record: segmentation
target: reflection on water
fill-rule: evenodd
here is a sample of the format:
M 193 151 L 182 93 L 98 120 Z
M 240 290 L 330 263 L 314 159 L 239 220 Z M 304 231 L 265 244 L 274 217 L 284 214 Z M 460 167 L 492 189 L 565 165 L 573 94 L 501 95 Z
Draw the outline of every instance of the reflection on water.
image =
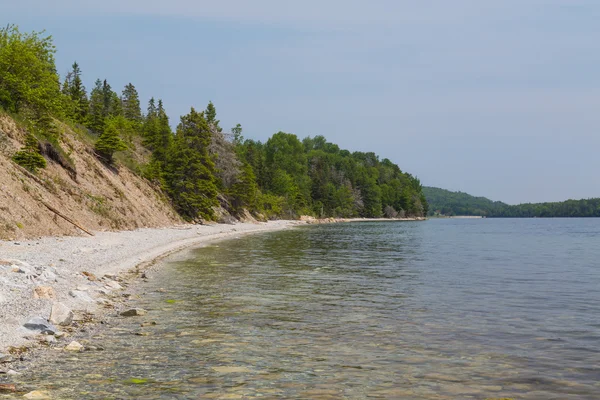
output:
M 146 317 L 112 320 L 102 335 L 93 340 L 107 350 L 67 356 L 62 352 L 21 380 L 33 388 L 44 388 L 63 398 L 264 398 L 357 399 L 477 399 L 511 397 L 518 399 L 600 399 L 600 220 L 435 220 L 422 223 L 357 223 L 307 227 L 225 242 L 195 251 L 187 261 L 171 262 L 152 275 L 136 305 L 150 310 Z

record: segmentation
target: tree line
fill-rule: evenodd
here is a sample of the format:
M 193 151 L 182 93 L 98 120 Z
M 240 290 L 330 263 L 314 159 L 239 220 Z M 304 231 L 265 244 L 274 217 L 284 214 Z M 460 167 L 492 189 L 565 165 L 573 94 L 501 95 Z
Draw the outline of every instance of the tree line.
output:
M 509 205 L 502 202 L 490 200 L 484 197 L 477 197 L 461 192 L 455 192 L 433 187 L 424 187 L 423 190 L 429 204 L 429 216 L 453 216 L 457 215 L 470 216 L 483 216 L 493 218 L 514 218 L 575 217 L 600 217 L 600 198 L 596 198 L 576 200 L 569 200 L 561 202 L 530 203 L 515 205 Z
M 51 37 L 41 32 L 23 33 L 14 25 L 0 30 L 0 107 L 24 125 L 28 132 L 24 146 L 12 157 L 15 162 L 34 172 L 46 166 L 47 159 L 57 162 L 75 176 L 77 172 L 69 154 L 61 148 L 62 126 L 68 126 L 91 142 L 96 156 L 104 163 L 115 170 L 124 165 L 161 187 L 169 197 L 175 209 L 187 220 L 213 219 L 215 207 L 221 206 L 238 216 L 246 212 L 265 218 L 295 218 L 301 215 L 312 215 L 318 217 L 419 217 L 427 214 L 428 207 L 420 181 L 387 159 L 380 160 L 376 154 L 344 150 L 320 136 L 301 139 L 292 133 L 277 132 L 264 142 L 244 138 L 239 124 L 226 133 L 222 128 L 215 107 L 211 102 L 202 110 L 191 108 L 189 113 L 181 117 L 173 132 L 163 101 L 151 98 L 143 112 L 140 97 L 134 85 L 129 83 L 118 94 L 105 79 L 97 79 L 89 93 L 84 85 L 81 67 L 75 62 L 63 80 L 59 77 L 54 60 L 55 49 Z M 139 153 L 149 154 L 140 161 Z

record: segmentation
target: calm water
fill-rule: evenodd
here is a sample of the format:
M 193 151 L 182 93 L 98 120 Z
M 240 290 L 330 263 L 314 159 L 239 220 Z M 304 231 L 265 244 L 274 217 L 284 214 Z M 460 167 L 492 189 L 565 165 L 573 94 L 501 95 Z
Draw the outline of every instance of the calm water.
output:
M 19 378 L 31 388 L 46 389 L 62 398 L 269 398 L 348 399 L 380 398 L 397 399 L 478 399 L 511 397 L 517 399 L 600 399 L 600 220 L 567 219 L 489 220 L 433 220 L 425 222 L 361 223 L 314 226 L 232 240 L 191 252 L 189 260 L 168 262 L 142 286 L 143 295 L 132 303 L 149 310 L 148 316 L 127 319 L 113 318 L 94 342 L 107 350 L 70 355 L 59 353 L 33 373 Z M 141 327 L 140 323 L 152 321 L 158 324 Z

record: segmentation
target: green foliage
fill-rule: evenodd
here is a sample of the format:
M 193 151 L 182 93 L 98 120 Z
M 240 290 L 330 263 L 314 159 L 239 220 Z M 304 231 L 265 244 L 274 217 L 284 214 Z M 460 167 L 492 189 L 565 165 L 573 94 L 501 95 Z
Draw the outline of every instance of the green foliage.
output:
M 215 176 L 214 165 L 208 153 L 208 147 L 211 141 L 211 133 L 209 125 L 202 113 L 198 113 L 192 108 L 189 114 L 181 117 L 181 121 L 177 128 L 175 139 L 167 154 L 167 158 L 163 174 L 163 180 L 165 189 L 173 201 L 175 207 L 181 215 L 188 219 L 193 220 L 199 218 L 212 219 L 214 215 L 212 207 L 217 206 L 217 188 L 215 182 Z
M 164 169 L 167 159 L 168 153 L 173 141 L 173 135 L 169 123 L 169 119 L 166 113 L 161 100 L 158 101 L 158 109 L 153 98 L 149 101 L 148 112 L 141 129 L 144 145 L 152 151 L 151 160 L 146 171 L 146 176 L 152 180 L 160 180 L 161 173 Z
M 89 111 L 89 102 L 86 90 L 81 77 L 81 71 L 76 61 L 72 66 L 72 70 L 67 75 L 63 84 L 62 92 L 66 97 L 66 112 L 67 116 L 77 123 L 84 124 L 87 122 L 87 118 Z
M 456 215 L 477 216 L 509 218 L 554 217 L 600 217 L 600 198 L 576 200 L 568 200 L 563 202 L 533 203 L 514 205 L 509 205 L 502 202 L 492 201 L 484 197 L 475 197 L 462 192 L 453 192 L 442 189 L 424 186 L 423 191 L 430 205 L 430 215 L 437 215 L 452 216 Z
M 43 32 L 21 33 L 17 27 L 12 24 L 7 27 L 0 29 L 0 105 L 8 111 L 19 113 L 26 107 L 32 110 L 38 115 L 48 113 L 57 113 L 61 111 L 62 97 L 60 91 L 59 77 L 56 71 L 54 58 L 55 50 L 51 36 L 43 36 Z
M 324 136 L 308 137 L 301 141 L 293 134 L 278 131 L 265 143 L 243 138 L 241 125 L 237 125 L 228 133 L 222 131 L 214 103 L 209 102 L 204 112 L 191 111 L 188 115 L 183 116 L 175 134 L 171 130 L 168 117 L 161 101 L 150 100 L 146 116 L 141 115 L 139 94 L 133 84 L 127 84 L 119 97 L 112 89 L 107 80 L 97 80 L 88 97 L 79 65 L 75 62 L 65 78 L 61 89 L 54 62 L 54 49 L 51 38 L 38 33 L 22 34 L 14 25 L 0 30 L 0 107 L 18 115 L 30 133 L 23 149 L 13 156 L 15 161 L 33 171 L 45 165 L 45 157 L 60 164 L 76 177 L 73 164 L 60 146 L 61 134 L 57 120 L 67 120 L 107 163 L 115 163 L 115 152 L 131 149 L 117 155 L 116 161 L 162 185 L 178 212 L 189 220 L 213 218 L 213 207 L 218 206 L 217 196 L 234 213 L 240 214 L 245 210 L 271 218 L 294 218 L 306 214 L 322 217 L 378 217 L 382 215 L 421 216 L 428 211 L 428 204 L 418 179 L 402 171 L 388 159 L 380 160 L 374 153 L 350 152 L 326 140 Z M 139 153 L 140 137 L 144 148 Z
M 122 93 L 122 102 L 123 114 L 125 118 L 131 121 L 138 123 L 142 123 L 142 116 L 139 96 L 137 90 L 133 84 L 129 83 L 125 87 Z
M 38 169 L 46 167 L 46 161 L 44 157 L 40 154 L 39 149 L 39 143 L 35 137 L 31 134 L 27 134 L 26 139 L 25 146 L 13 156 L 13 161 L 25 168 L 35 173 Z
M 131 134 L 131 123 L 122 116 L 117 116 L 115 117 L 111 117 L 106 120 L 104 131 L 103 131 L 95 145 L 95 149 L 101 158 L 112 164 L 114 152 L 121 151 L 128 149 L 122 138 Z

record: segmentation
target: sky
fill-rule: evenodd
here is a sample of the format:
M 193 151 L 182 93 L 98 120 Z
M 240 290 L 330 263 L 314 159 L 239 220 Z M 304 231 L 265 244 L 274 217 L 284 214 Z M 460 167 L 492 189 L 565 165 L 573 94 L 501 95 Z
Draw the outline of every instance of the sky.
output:
M 17 24 L 24 31 L 44 30 L 54 38 L 58 70 L 64 77 L 73 61 L 79 62 L 88 91 L 97 78 L 106 79 L 117 92 L 130 82 L 136 86 L 145 104 L 150 97 L 162 98 L 173 125 L 193 106 L 200 110 L 213 100 L 224 129 L 242 123 L 245 137 L 264 141 L 280 130 L 302 137 L 320 135 L 350 151 L 372 151 L 398 164 L 402 170 L 417 176 L 426 185 L 465 192 L 511 203 L 534 202 L 600 197 L 600 28 L 600 3 L 596 0 L 320 0 L 287 1 L 275 0 L 114 0 L 92 1 L 70 0 L 0 0 L 0 24 Z

